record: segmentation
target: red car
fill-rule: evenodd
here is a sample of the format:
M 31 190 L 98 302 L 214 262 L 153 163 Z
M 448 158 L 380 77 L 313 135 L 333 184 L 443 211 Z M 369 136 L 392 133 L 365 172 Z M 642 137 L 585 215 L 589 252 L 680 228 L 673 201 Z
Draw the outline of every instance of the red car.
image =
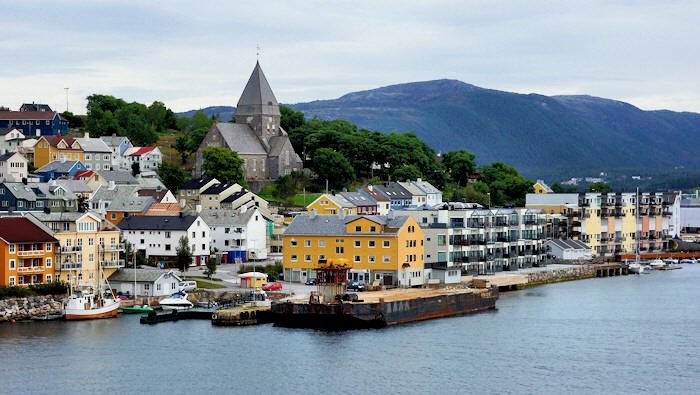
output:
M 279 282 L 271 282 L 273 283 L 269 283 L 262 287 L 263 290 L 267 291 L 271 291 L 278 290 L 282 289 L 282 284 Z

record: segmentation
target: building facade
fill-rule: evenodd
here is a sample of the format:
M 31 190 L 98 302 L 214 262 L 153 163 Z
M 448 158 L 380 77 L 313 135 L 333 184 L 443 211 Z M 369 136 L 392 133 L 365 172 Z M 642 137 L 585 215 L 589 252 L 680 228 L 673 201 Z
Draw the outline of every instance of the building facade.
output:
M 0 181 L 21 182 L 22 180 L 27 178 L 28 172 L 28 161 L 21 154 L 14 152 L 9 152 L 11 153 L 0 154 Z
M 5 128 L 14 128 L 19 130 L 26 136 L 42 136 L 63 134 L 67 134 L 68 125 L 68 121 L 62 117 L 57 112 L 41 110 L 42 111 L 0 111 L 0 129 Z
M 81 145 L 77 140 L 70 136 L 63 136 L 59 134 L 54 136 L 43 136 L 39 138 L 34 146 L 34 167 L 39 168 L 53 161 L 59 161 L 63 160 L 84 162 L 83 151 Z
M 27 286 L 35 284 L 43 284 L 55 281 L 55 254 L 57 241 L 45 227 L 24 217 L 2 217 L 0 221 L 0 286 Z
M 237 261 L 258 260 L 267 259 L 267 236 L 271 223 L 256 208 L 242 212 L 222 210 L 202 211 L 201 216 L 209 227 L 211 238 L 211 249 L 216 250 L 224 255 L 223 260 L 232 263 Z

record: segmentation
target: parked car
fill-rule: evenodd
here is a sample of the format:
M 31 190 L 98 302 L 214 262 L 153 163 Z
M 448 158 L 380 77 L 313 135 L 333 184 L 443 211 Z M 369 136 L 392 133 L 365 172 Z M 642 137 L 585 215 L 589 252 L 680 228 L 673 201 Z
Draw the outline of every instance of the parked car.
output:
M 271 282 L 273 283 L 269 283 L 263 286 L 262 289 L 266 291 L 271 291 L 278 290 L 282 289 L 282 284 L 279 282 Z
M 365 290 L 365 288 L 364 284 L 357 282 L 353 282 L 349 284 L 348 283 L 347 289 L 349 290 L 353 290 L 357 292 L 361 292 Z
M 310 279 L 305 282 L 306 285 L 316 285 L 316 279 Z
M 196 281 L 183 281 L 178 284 L 178 288 L 180 291 L 184 291 L 189 292 L 197 290 L 197 285 Z

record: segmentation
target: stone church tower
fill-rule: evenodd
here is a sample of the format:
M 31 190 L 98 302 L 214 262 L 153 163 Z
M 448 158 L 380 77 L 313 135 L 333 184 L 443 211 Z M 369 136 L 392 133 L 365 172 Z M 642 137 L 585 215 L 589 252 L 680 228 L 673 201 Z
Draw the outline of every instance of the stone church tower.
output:
M 244 161 L 243 169 L 245 177 L 252 191 L 257 192 L 265 185 L 294 170 L 300 171 L 303 167 L 303 163 L 295 151 L 286 132 L 280 125 L 281 117 L 278 103 L 258 61 L 249 79 L 237 104 L 235 115 L 235 123 L 215 122 L 203 140 L 196 154 L 194 170 L 194 176 L 202 177 L 203 149 L 214 146 L 227 148 L 236 152 Z

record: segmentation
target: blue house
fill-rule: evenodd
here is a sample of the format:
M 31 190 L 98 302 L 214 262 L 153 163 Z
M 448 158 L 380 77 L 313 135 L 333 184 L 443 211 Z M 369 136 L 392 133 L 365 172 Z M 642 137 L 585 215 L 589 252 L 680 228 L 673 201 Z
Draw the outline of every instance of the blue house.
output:
M 407 208 L 411 207 L 413 195 L 409 191 L 399 184 L 395 182 L 390 182 L 374 186 L 381 194 L 390 199 L 391 209 L 395 210 Z
M 60 132 L 63 136 L 67 133 L 68 125 L 68 121 L 55 111 L 50 111 L 40 110 L 38 111 L 0 111 L 0 129 L 9 128 L 15 128 L 21 131 L 27 137 L 33 137 L 47 135 L 56 135 Z
M 65 190 L 60 186 L 46 183 L 4 182 L 0 184 L 0 212 L 17 211 L 41 211 L 47 208 L 52 211 L 76 211 L 78 207 L 78 197 L 70 191 Z
M 34 175 L 38 176 L 42 182 L 45 182 L 63 177 L 72 179 L 76 172 L 87 169 L 82 162 L 74 160 L 73 161 L 57 160 L 49 163 L 34 171 Z

